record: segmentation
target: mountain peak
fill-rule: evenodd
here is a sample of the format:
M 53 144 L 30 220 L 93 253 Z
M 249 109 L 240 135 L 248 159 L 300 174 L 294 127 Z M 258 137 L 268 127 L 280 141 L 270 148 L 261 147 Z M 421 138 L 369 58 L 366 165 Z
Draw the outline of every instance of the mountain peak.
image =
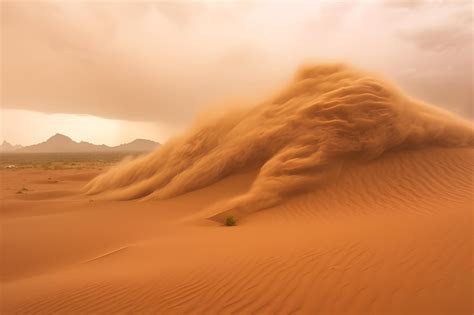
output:
M 126 144 L 137 143 L 157 143 L 151 140 L 138 138 L 139 139 L 136 139 L 128 143 L 124 143 Z
M 69 137 L 59 133 L 56 133 L 56 134 L 49 138 L 47 141 L 55 140 L 59 140 L 74 141 Z
M 13 145 L 7 141 L 5 139 L 0 146 L 0 152 L 6 152 L 13 151 L 22 147 L 23 146 L 17 145 Z
M 75 142 L 70 138 L 69 137 L 58 133 L 48 139 L 45 143 L 53 145 L 60 145 L 58 146 L 74 144 Z

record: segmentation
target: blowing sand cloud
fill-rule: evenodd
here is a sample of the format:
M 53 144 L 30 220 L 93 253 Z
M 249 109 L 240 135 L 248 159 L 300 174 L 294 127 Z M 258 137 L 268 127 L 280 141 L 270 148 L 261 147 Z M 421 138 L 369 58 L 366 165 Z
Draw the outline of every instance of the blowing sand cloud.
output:
M 241 108 L 197 124 L 187 133 L 169 142 L 151 154 L 118 166 L 91 181 L 85 189 L 90 194 L 100 194 L 103 199 L 162 199 L 172 197 L 210 185 L 230 175 L 252 168 L 259 169 L 258 175 L 247 194 L 215 206 L 217 218 L 229 214 L 239 216 L 277 204 L 291 194 L 324 182 L 337 174 L 346 161 L 373 159 L 390 150 L 405 148 L 417 148 L 429 145 L 452 147 L 474 145 L 474 130 L 472 124 L 400 93 L 397 89 L 372 75 L 341 64 L 322 64 L 301 69 L 289 86 L 276 96 L 254 107 Z

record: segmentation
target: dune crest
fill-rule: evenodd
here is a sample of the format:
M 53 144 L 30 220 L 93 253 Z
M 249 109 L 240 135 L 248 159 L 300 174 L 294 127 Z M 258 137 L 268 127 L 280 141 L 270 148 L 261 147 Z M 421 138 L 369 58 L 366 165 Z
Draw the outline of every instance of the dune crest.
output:
M 451 147 L 474 146 L 474 129 L 472 124 L 439 109 L 406 96 L 394 87 L 367 73 L 342 64 L 323 64 L 302 68 L 293 81 L 277 96 L 253 107 L 230 111 L 216 118 L 197 123 L 190 131 L 170 141 L 148 155 L 121 164 L 98 176 L 85 186 L 87 194 L 100 194 L 99 198 L 120 200 L 137 199 L 165 199 L 207 186 L 225 177 L 253 167 L 259 169 L 258 175 L 247 193 L 216 205 L 212 212 L 217 220 L 229 215 L 239 216 L 278 204 L 291 194 L 306 190 L 338 174 L 345 161 L 375 159 L 390 149 L 417 148 L 429 145 Z

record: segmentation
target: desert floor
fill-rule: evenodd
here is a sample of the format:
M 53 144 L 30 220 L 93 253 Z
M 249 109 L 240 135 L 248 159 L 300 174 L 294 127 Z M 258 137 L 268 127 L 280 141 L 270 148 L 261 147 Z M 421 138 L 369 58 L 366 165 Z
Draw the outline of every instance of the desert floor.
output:
M 425 148 L 420 150 L 390 153 L 374 161 L 350 166 L 336 179 L 308 193 L 291 198 L 279 206 L 256 213 L 238 221 L 236 227 L 226 227 L 206 219 L 206 207 L 219 200 L 233 196 L 247 190 L 256 173 L 251 171 L 229 177 L 214 185 L 173 199 L 160 201 L 101 201 L 81 194 L 81 187 L 101 171 L 94 169 L 45 170 L 36 168 L 1 171 L 1 233 L 2 243 L 1 306 L 3 314 L 52 313 L 72 314 L 111 313 L 198 314 L 436 314 L 473 314 L 473 198 L 474 149 Z

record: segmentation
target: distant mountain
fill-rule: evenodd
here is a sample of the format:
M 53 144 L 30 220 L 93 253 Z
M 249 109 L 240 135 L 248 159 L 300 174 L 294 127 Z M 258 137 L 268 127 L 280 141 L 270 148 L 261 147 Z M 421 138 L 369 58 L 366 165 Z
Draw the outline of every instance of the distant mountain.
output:
M 101 152 L 150 152 L 161 144 L 150 140 L 138 139 L 128 143 L 112 147 L 104 145 L 98 145 L 87 142 L 76 142 L 64 135 L 60 134 L 56 134 L 44 142 L 12 150 L 9 152 L 36 153 L 77 153 L 82 152 L 86 153 Z
M 84 142 L 79 143 L 74 141 L 70 138 L 64 135 L 60 134 L 56 134 L 44 142 L 37 144 L 24 147 L 16 151 L 17 152 L 47 153 L 54 152 L 73 152 L 71 153 L 80 152 L 98 152 L 105 151 L 110 148 L 104 145 L 95 145 L 90 143 Z
M 151 151 L 153 150 L 161 144 L 158 143 L 150 140 L 144 139 L 137 139 L 133 141 L 132 142 L 119 145 L 111 148 L 114 151 L 136 151 L 134 152 L 141 151 Z
M 20 145 L 13 145 L 6 141 L 2 141 L 4 142 L 0 145 L 0 152 L 11 152 L 19 149 L 23 147 Z

